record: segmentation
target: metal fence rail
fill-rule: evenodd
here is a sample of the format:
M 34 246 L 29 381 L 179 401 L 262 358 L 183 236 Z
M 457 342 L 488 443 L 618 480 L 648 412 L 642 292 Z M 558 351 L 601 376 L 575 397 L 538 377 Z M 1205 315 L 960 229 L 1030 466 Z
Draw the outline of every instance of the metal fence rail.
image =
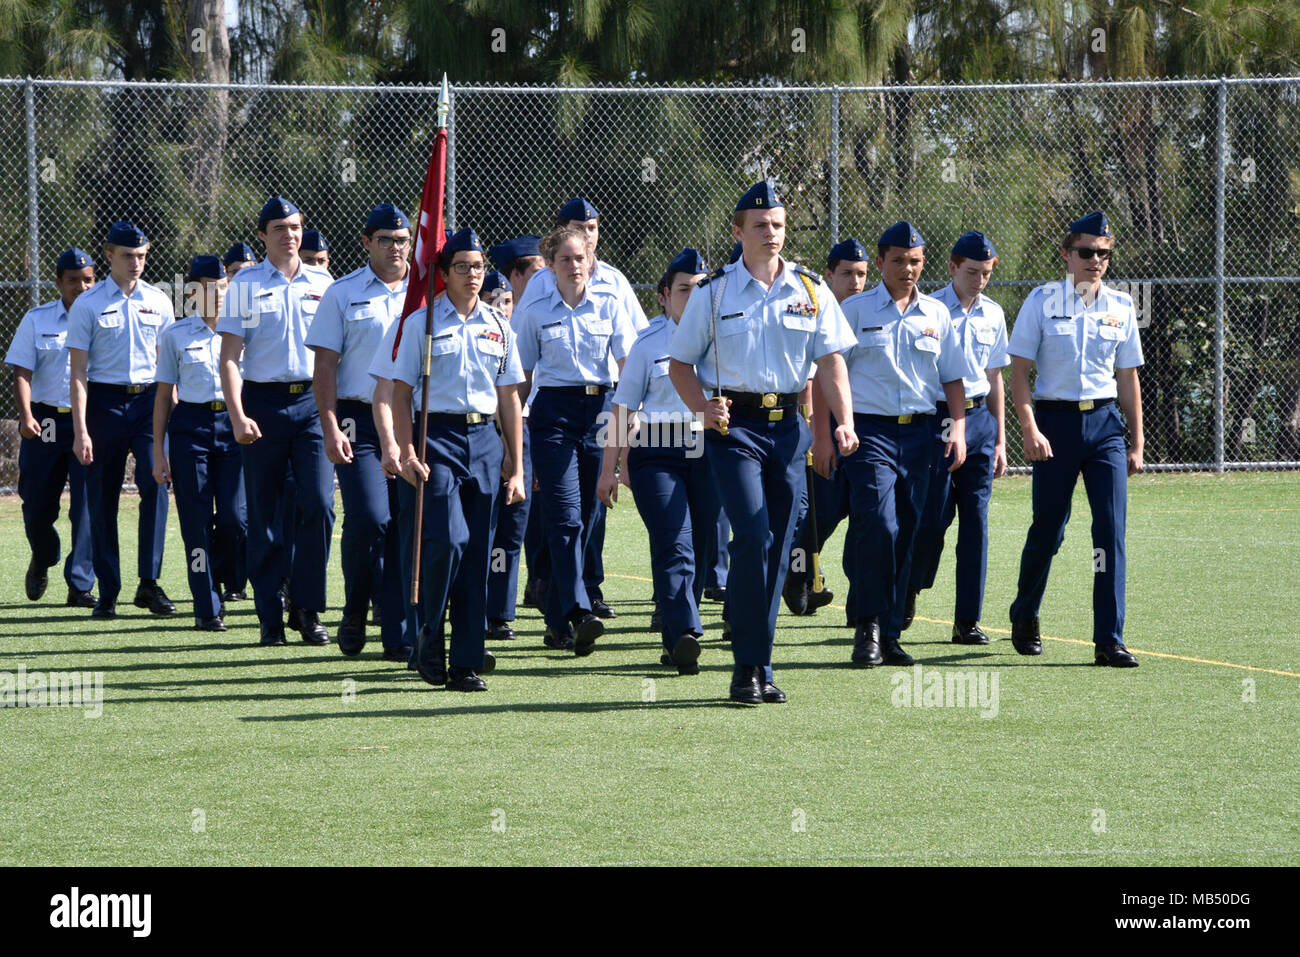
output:
M 965 228 L 991 235 L 1001 257 L 990 292 L 1013 318 L 1032 286 L 1060 277 L 1059 243 L 1064 224 L 1091 208 L 1105 208 L 1118 237 L 1108 281 L 1128 282 L 1142 312 L 1148 463 L 1164 470 L 1300 469 L 1300 78 L 1259 78 L 1063 84 L 990 84 L 932 87 L 454 87 L 450 120 L 447 201 L 448 223 L 473 226 L 488 242 L 548 228 L 562 200 L 582 193 L 602 211 L 599 255 L 626 271 L 653 312 L 653 283 L 677 248 L 692 244 L 717 263 L 730 250 L 730 211 L 740 190 L 762 175 L 774 179 L 787 204 L 789 256 L 819 268 L 830 245 L 852 234 L 868 245 L 897 218 L 915 222 L 929 241 L 925 288 L 947 282 L 946 250 Z M 330 239 L 336 276 L 362 263 L 359 234 L 367 209 L 385 199 L 415 212 L 434 127 L 436 88 L 391 86 L 253 86 L 0 79 L 0 104 L 13 120 L 0 133 L 0 337 L 6 345 L 24 309 L 52 296 L 53 263 L 60 249 L 76 244 L 95 254 L 112 219 L 133 218 L 153 240 L 146 279 L 172 283 L 194 253 L 223 251 L 234 240 L 255 243 L 255 213 L 270 192 L 289 195 Z M 0 433 L 0 487 L 12 483 L 13 428 Z M 1023 465 L 1015 427 L 1008 434 L 1011 463 Z M 12 419 L 13 402 L 5 389 L 0 419 Z

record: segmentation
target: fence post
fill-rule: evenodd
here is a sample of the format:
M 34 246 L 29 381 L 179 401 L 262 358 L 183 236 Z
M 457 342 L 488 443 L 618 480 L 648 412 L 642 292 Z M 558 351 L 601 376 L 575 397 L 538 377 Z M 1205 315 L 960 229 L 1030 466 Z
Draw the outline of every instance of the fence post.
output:
M 456 229 L 455 156 L 455 95 L 454 86 L 448 84 L 448 100 L 449 106 L 447 132 L 447 150 L 445 196 L 445 216 L 447 228 Z
M 27 76 L 24 86 L 24 95 L 26 138 L 28 228 L 27 238 L 29 299 L 32 309 L 40 304 L 41 296 L 40 261 L 38 212 L 38 171 L 36 153 L 36 134 L 33 78 Z
M 830 213 L 831 229 L 830 242 L 832 246 L 839 241 L 840 218 L 840 90 L 836 84 L 831 91 L 831 133 L 830 156 L 831 161 L 830 180 Z
M 1225 244 L 1226 216 L 1225 193 L 1227 150 L 1226 119 L 1227 93 L 1226 79 L 1221 78 L 1218 85 L 1216 135 L 1215 230 L 1215 283 L 1214 434 L 1214 454 L 1215 472 L 1224 472 L 1225 444 L 1224 341 L 1225 337 Z

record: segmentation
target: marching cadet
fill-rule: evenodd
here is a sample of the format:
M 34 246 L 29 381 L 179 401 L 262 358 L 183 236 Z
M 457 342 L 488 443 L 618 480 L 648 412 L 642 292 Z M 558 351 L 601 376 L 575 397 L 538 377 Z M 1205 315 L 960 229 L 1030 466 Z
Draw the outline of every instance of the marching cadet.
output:
M 630 316 L 614 296 L 594 294 L 590 285 L 590 257 L 594 254 L 586 233 L 570 226 L 557 227 L 540 246 L 555 281 L 548 295 L 533 295 L 533 287 L 545 273 L 535 276 L 516 313 L 519 353 L 526 379 L 525 393 L 538 389 L 528 417 L 534 470 L 546 511 L 546 532 L 551 556 L 551 572 L 544 611 L 547 624 L 546 646 L 587 656 L 604 630 L 584 582 L 584 552 L 593 524 L 602 451 L 598 438 L 600 416 L 612 381 L 611 364 L 621 367 L 635 335 Z
M 68 590 L 65 604 L 70 607 L 94 607 L 94 575 L 85 470 L 72 451 L 74 433 L 71 414 L 69 358 L 67 343 L 68 311 L 78 296 L 96 284 L 91 256 L 74 247 L 61 253 L 56 262 L 56 286 L 60 298 L 29 310 L 20 321 L 4 361 L 14 369 L 14 392 L 21 436 L 18 489 L 26 534 L 32 555 L 24 580 L 27 599 L 37 602 L 49 587 L 47 569 L 60 561 L 61 543 L 55 525 L 65 482 L 70 490 L 69 518 L 72 532 L 63 571 Z
M 85 291 L 69 309 L 67 342 L 70 356 L 71 396 L 75 456 L 85 466 L 95 572 L 101 590 L 92 618 L 114 619 L 121 582 L 118 541 L 118 507 L 128 451 L 134 457 L 140 500 L 138 534 L 138 570 L 140 581 L 132 604 L 158 615 L 176 614 L 176 608 L 156 582 L 161 570 L 168 509 L 168 494 L 150 479 L 153 471 L 152 417 L 158 334 L 174 320 L 172 305 L 163 291 L 141 279 L 150 245 L 143 232 L 127 220 L 112 224 L 103 250 L 110 267 L 110 278 Z
M 229 287 L 217 328 L 222 335 L 220 379 L 235 438 L 242 448 L 249 523 L 248 564 L 263 645 L 285 645 L 280 584 L 288 571 L 290 597 L 297 607 L 297 626 L 305 643 L 322 646 L 330 641 L 319 614 L 326 608 L 326 571 L 334 521 L 332 468 L 325 454 L 320 421 L 311 387 L 313 356 L 305 344 L 306 332 L 332 279 L 326 271 L 304 264 L 297 255 L 302 236 L 302 215 L 296 206 L 279 196 L 270 198 L 259 213 L 258 235 L 266 250 L 266 259 L 242 270 Z M 282 524 L 287 466 L 291 465 L 296 483 L 294 550 L 291 564 L 285 559 Z
M 852 562 L 845 563 L 854 576 L 852 617 L 856 625 L 851 663 L 863 667 L 913 664 L 913 659 L 899 645 L 914 537 L 927 498 L 934 455 L 932 420 L 938 400 L 945 395 L 952 413 L 944 426 L 945 454 L 951 456 L 953 470 L 965 459 L 964 361 L 947 307 L 915 288 L 924 264 L 924 242 L 918 231 L 904 220 L 888 228 L 879 239 L 876 265 L 883 277 L 879 286 L 846 299 L 842 306 L 858 340 L 846 353 L 852 394 L 852 415 L 861 446 L 840 462 L 850 489 Z
M 187 296 L 197 292 L 195 313 L 165 328 L 160 339 L 153 420 L 154 452 L 153 477 L 161 487 L 172 483 L 185 550 L 188 581 L 194 604 L 195 629 L 218 632 L 226 631 L 220 584 L 244 582 L 247 520 L 241 456 L 221 394 L 219 363 L 221 340 L 215 329 L 228 283 L 223 263 L 215 256 L 194 256 L 186 278 Z
M 1076 481 L 1081 472 L 1090 504 L 1094 550 L 1093 631 L 1096 665 L 1136 668 L 1138 661 L 1122 643 L 1125 609 L 1125 540 L 1127 477 L 1143 469 L 1143 413 L 1137 369 L 1144 363 L 1132 297 L 1101 284 L 1114 247 L 1114 237 L 1103 212 L 1093 212 L 1072 223 L 1060 247 L 1067 274 L 1065 281 L 1035 288 L 1024 302 L 1012 332 L 1008 351 L 1012 358 L 1012 395 L 1021 427 L 1026 458 L 1033 463 L 1033 517 L 1022 555 L 1017 593 L 1010 610 L 1013 646 L 1022 655 L 1042 654 L 1038 615 L 1053 557 L 1062 543 Z M 1028 374 L 1032 365 L 1038 370 L 1031 404 Z
M 329 245 L 321 231 L 316 229 L 307 229 L 303 231 L 300 252 L 301 261 L 305 264 L 328 272 L 330 263 Z
M 513 289 L 510 283 L 500 271 L 492 270 L 485 277 L 480 295 L 488 305 L 492 306 L 502 313 L 505 318 L 509 320 L 513 311 Z
M 489 669 L 494 660 L 485 654 L 486 596 L 495 500 L 500 493 L 510 504 L 524 498 L 520 404 L 516 387 L 524 378 L 509 322 L 477 297 L 486 268 L 481 242 L 473 231 L 465 227 L 452 235 L 438 256 L 438 266 L 446 284 L 446 295 L 409 315 L 396 359 L 392 361 L 394 442 L 400 450 L 401 476 L 413 486 L 424 480 L 424 520 L 421 573 L 424 621 L 440 623 L 446 610 L 451 632 L 450 668 L 446 664 L 442 634 L 426 634 L 420 642 L 417 669 L 426 682 L 465 692 L 486 690 L 486 684 L 476 671 Z M 412 394 L 419 386 L 425 347 L 423 333 L 427 310 L 432 310 L 426 462 L 422 465 L 415 447 Z M 508 452 L 488 420 L 496 415 Z M 509 475 L 502 476 L 503 457 L 510 459 Z
M 257 258 L 251 246 L 243 242 L 237 242 L 232 245 L 226 253 L 222 260 L 226 271 L 226 276 L 229 281 L 240 269 L 257 262 Z
M 782 258 L 786 224 L 785 209 L 767 181 L 755 184 L 738 200 L 733 217 L 733 234 L 743 245 L 743 258 L 713 273 L 692 292 L 669 346 L 670 376 L 679 395 L 705 427 L 705 454 L 732 527 L 727 608 L 735 666 L 730 687 L 731 700 L 745 703 L 782 702 L 785 697 L 766 670 L 770 665 L 775 628 L 810 438 L 796 402 L 816 361 L 820 387 L 839 423 L 835 437 L 842 455 L 858 447 L 850 416 L 846 370 L 840 352 L 854 341 L 838 305 L 818 275 Z M 715 398 L 706 398 L 702 384 L 714 392 Z
M 1006 324 L 1002 308 L 982 293 L 998 260 L 993 245 L 983 233 L 968 231 L 956 241 L 947 266 L 953 281 L 933 296 L 948 308 L 967 367 L 964 373 L 966 458 L 962 466 L 951 473 L 943 456 L 942 424 L 950 415 L 946 401 L 939 401 L 935 418 L 935 460 L 926 505 L 915 541 L 910 585 L 902 625 L 905 630 L 913 619 L 917 594 L 933 585 L 942 552 L 944 535 L 955 516 L 960 518 L 956 554 L 956 592 L 952 641 L 957 644 L 988 645 L 989 638 L 979 627 L 987 563 L 987 516 L 993 481 L 1006 471 L 1003 368 L 1008 365 Z
M 619 481 L 614 469 L 626 449 L 626 470 L 637 508 L 649 533 L 656 600 L 661 614 L 661 636 L 665 651 L 660 663 L 676 665 L 680 675 L 698 674 L 702 627 L 698 608 L 720 504 L 703 451 L 701 426 L 673 387 L 668 371 L 668 344 L 691 292 L 707 271 L 699 251 L 686 247 L 671 262 L 658 284 L 658 297 L 664 309 L 637 338 L 624 365 L 614 400 L 609 444 L 605 447 L 598 494 L 607 507 L 615 506 Z M 633 413 L 638 413 L 638 431 L 629 439 Z
M 407 261 L 412 239 L 409 218 L 391 203 L 381 203 L 369 213 L 361 240 L 369 258 L 367 264 L 333 283 L 324 294 L 305 341 L 315 353 L 314 390 L 328 459 L 335 465 L 344 509 L 341 550 L 345 598 L 342 620 L 335 634 L 342 654 L 359 655 L 366 642 L 366 613 L 373 599 L 394 610 L 380 619 L 385 660 L 406 662 L 410 655 L 410 640 L 404 635 L 406 620 L 396 611 L 404 607 L 398 530 L 394 523 L 398 510 L 396 482 L 385 474 L 372 406 L 374 383 L 369 374 L 372 360 L 389 327 L 400 318 L 406 293 L 409 270 Z

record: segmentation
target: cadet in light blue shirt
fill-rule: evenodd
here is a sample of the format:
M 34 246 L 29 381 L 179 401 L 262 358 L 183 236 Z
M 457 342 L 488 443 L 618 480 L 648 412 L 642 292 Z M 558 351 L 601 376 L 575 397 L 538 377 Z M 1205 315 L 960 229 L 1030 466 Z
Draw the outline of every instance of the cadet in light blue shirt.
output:
M 193 313 L 165 329 L 160 343 L 154 416 L 154 478 L 160 486 L 172 482 L 186 555 L 187 574 L 194 605 L 196 630 L 225 632 L 223 593 L 242 592 L 246 582 L 246 541 L 247 517 L 241 452 L 234 438 L 221 389 L 219 366 L 221 339 L 215 327 L 227 286 L 224 265 L 216 256 L 194 256 L 186 278 L 187 297 L 193 302 Z
M 88 498 L 96 572 L 101 594 L 91 617 L 109 619 L 116 617 L 115 603 L 122 586 L 119 559 L 117 511 L 128 451 L 134 456 L 140 496 L 140 519 L 138 529 L 138 570 L 140 581 L 132 603 L 160 615 L 176 614 L 176 609 L 156 581 L 161 571 L 168 505 L 167 493 L 147 478 L 153 470 L 152 419 L 158 334 L 175 319 L 168 296 L 141 279 L 150 245 L 142 231 L 129 221 L 117 221 L 110 227 L 104 250 L 110 265 L 110 277 L 80 296 L 70 309 L 67 342 L 70 358 L 72 416 L 75 433 L 74 452 L 87 469 Z
M 882 284 L 848 298 L 841 304 L 858 340 L 846 353 L 852 390 L 853 421 L 862 445 L 841 462 L 850 486 L 852 568 L 854 575 L 850 615 L 856 628 L 851 663 L 869 668 L 879 664 L 912 665 L 913 659 L 899 646 L 915 533 L 924 510 L 934 458 L 932 421 L 938 401 L 946 397 L 952 410 L 942 423 L 945 452 L 959 468 L 965 457 L 964 356 L 946 305 L 919 292 L 916 286 L 924 265 L 924 241 L 916 227 L 902 220 L 885 231 L 878 241 L 875 263 L 882 276 Z
M 964 379 L 967 454 L 961 468 L 950 472 L 944 456 L 943 423 L 949 416 L 947 401 L 940 401 L 935 419 L 934 461 L 931 484 L 914 551 L 910 585 L 903 621 L 904 630 L 912 622 L 917 594 L 933 585 L 943 548 L 944 534 L 956 516 L 961 515 L 956 552 L 956 594 L 952 640 L 955 644 L 988 644 L 988 636 L 979 628 L 987 562 L 987 516 L 993 481 L 1006 470 L 1002 369 L 1009 364 L 1006 324 L 1002 308 L 982 292 L 998 260 L 992 242 L 980 232 L 968 231 L 956 241 L 947 266 L 953 281 L 934 296 L 949 309 L 966 363 Z
M 1036 288 L 1024 301 L 1010 338 L 1013 395 L 1027 459 L 1033 463 L 1033 517 L 1022 556 L 1016 599 L 1011 606 L 1012 642 L 1019 654 L 1038 655 L 1042 650 L 1038 616 L 1052 560 L 1062 541 L 1077 477 L 1083 475 L 1091 510 L 1094 551 L 1093 632 L 1096 665 L 1133 668 L 1139 663 L 1122 642 L 1125 613 L 1125 544 L 1127 477 L 1142 470 L 1144 442 L 1142 404 L 1137 368 L 1143 364 L 1137 317 L 1131 297 L 1101 284 L 1114 248 L 1114 237 L 1104 214 L 1096 211 L 1072 223 L 1061 245 L 1067 280 Z M 1036 366 L 1037 376 L 1031 405 L 1028 374 Z
M 248 560 L 263 645 L 285 645 L 281 583 L 287 577 L 289 600 L 299 608 L 295 624 L 307 644 L 325 645 L 330 639 L 319 617 L 326 607 L 326 571 L 334 521 L 333 470 L 325 454 L 320 421 L 311 387 L 313 357 L 304 340 L 331 278 L 326 271 L 303 264 L 298 254 L 302 236 L 302 215 L 296 206 L 279 196 L 270 198 L 259 213 L 258 236 L 266 248 L 266 260 L 241 270 L 230 285 L 216 330 L 222 334 L 221 378 L 235 439 L 242 446 L 249 517 Z M 286 554 L 283 525 L 290 512 L 295 526 L 292 557 Z M 286 477 L 291 467 L 296 489 L 293 502 L 287 501 Z
M 781 258 L 786 226 L 785 210 L 769 183 L 760 181 L 741 197 L 733 214 L 733 236 L 742 243 L 742 258 L 712 274 L 691 293 L 669 347 L 670 375 L 679 394 L 705 426 L 706 455 L 733 531 L 728 593 L 740 599 L 727 604 L 735 664 L 730 690 L 731 700 L 750 704 L 783 702 L 786 698 L 768 673 L 780 600 L 805 477 L 805 454 L 812 440 L 796 404 L 816 361 L 818 383 L 839 423 L 835 437 L 842 454 L 853 452 L 858 441 L 851 424 L 847 375 L 840 351 L 853 344 L 852 334 L 831 292 L 818 275 Z M 716 398 L 707 399 L 700 383 L 708 385 Z
M 71 540 L 63 571 L 68 590 L 65 604 L 71 607 L 94 607 L 94 577 L 85 470 L 73 453 L 74 432 L 71 413 L 69 358 L 67 345 L 68 309 L 77 297 L 95 284 L 93 263 L 88 253 L 75 248 L 64 251 L 57 260 L 55 284 L 60 298 L 29 310 L 20 321 L 4 361 L 14 369 L 14 386 L 20 435 L 18 490 L 31 558 L 25 577 L 25 592 L 30 601 L 40 600 L 48 586 L 48 569 L 59 562 L 62 547 L 56 527 L 63 487 L 69 485 Z

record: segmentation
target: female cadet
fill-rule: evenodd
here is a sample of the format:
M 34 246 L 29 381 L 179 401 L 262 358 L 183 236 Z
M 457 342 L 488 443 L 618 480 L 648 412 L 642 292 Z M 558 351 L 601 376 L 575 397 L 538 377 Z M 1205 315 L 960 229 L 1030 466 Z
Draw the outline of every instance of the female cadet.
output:
M 438 265 L 447 287 L 446 295 L 411 314 L 391 368 L 394 440 L 400 452 L 400 475 L 413 486 L 423 479 L 424 515 L 421 569 L 424 622 L 439 623 L 447 610 L 451 635 L 450 669 L 446 668 L 441 630 L 421 636 L 416 668 L 427 682 L 466 692 L 487 690 L 478 672 L 491 664 L 485 655 L 486 595 L 495 502 L 500 491 L 507 504 L 524 499 L 520 405 L 516 385 L 524 379 L 508 321 L 478 298 L 485 266 L 481 241 L 466 227 L 453 234 L 439 254 Z M 412 394 L 421 376 L 421 356 L 428 354 L 428 429 L 425 464 L 420 463 L 413 437 Z M 510 467 L 502 489 L 503 444 L 488 420 L 495 414 L 505 437 Z M 420 334 L 431 309 L 429 342 Z
M 658 297 L 665 310 L 637 337 L 624 366 L 614 398 L 612 441 L 606 445 L 598 493 L 608 508 L 617 500 L 616 461 L 626 445 L 629 479 L 637 507 L 649 532 L 656 598 L 662 615 L 663 664 L 676 664 L 679 674 L 698 674 L 702 628 L 698 608 L 720 504 L 703 452 L 701 427 L 677 393 L 668 374 L 668 343 L 691 292 L 707 271 L 699 252 L 687 247 L 673 259 L 658 286 Z M 627 426 L 630 412 L 642 412 L 640 431 L 629 440 Z
M 195 300 L 195 312 L 165 329 L 160 339 L 153 420 L 154 478 L 161 486 L 172 481 L 186 556 L 188 582 L 193 599 L 196 630 L 226 631 L 220 585 L 224 583 L 233 591 L 241 591 L 246 581 L 245 550 L 247 519 L 241 456 L 222 397 L 219 361 L 222 340 L 215 327 L 226 294 L 227 280 L 223 263 L 215 256 L 194 256 L 186 279 L 187 297 Z

